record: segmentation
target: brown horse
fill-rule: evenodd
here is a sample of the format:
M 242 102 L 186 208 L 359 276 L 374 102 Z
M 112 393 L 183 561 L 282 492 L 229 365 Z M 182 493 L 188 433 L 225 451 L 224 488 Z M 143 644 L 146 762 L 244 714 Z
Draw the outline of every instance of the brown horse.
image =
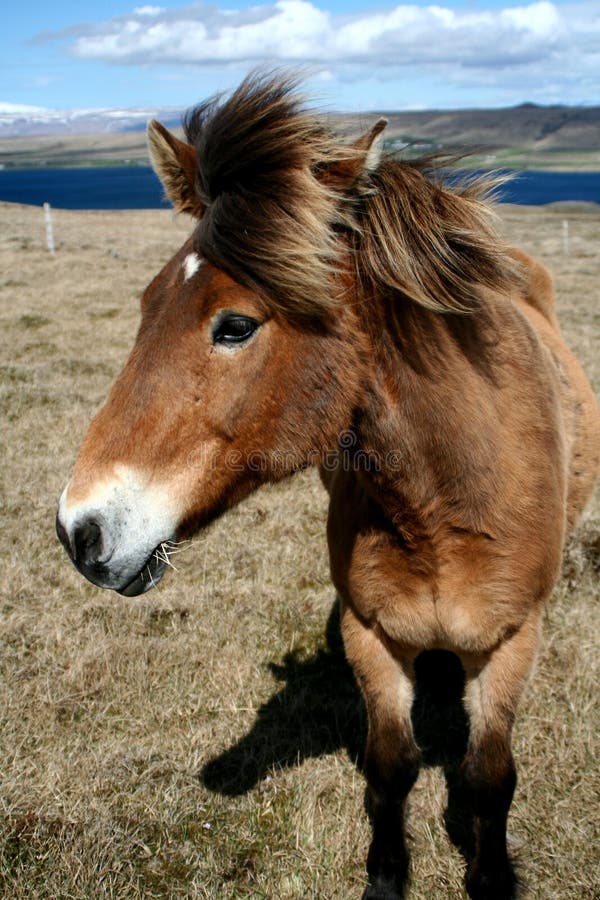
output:
M 154 586 L 164 572 L 170 542 L 190 535 L 264 483 L 318 462 L 331 498 L 328 528 L 332 578 L 339 595 L 344 646 L 365 698 L 369 724 L 365 769 L 373 831 L 368 860 L 367 898 L 400 898 L 407 883 L 408 857 L 403 834 L 404 803 L 419 770 L 420 757 L 411 722 L 416 660 L 423 651 L 439 649 L 457 655 L 465 672 L 464 706 L 471 724 L 465 756 L 450 778 L 453 812 L 447 824 L 470 861 L 465 882 L 471 898 L 512 898 L 518 886 L 506 847 L 506 822 L 516 780 L 510 741 L 515 709 L 536 652 L 542 607 L 560 571 L 563 543 L 592 490 L 599 459 L 599 420 L 594 394 L 558 331 L 550 275 L 526 255 L 506 247 L 494 230 L 485 182 L 446 186 L 427 162 L 400 162 L 379 153 L 383 119 L 351 145 L 340 141 L 321 118 L 304 109 L 290 80 L 248 78 L 230 98 L 204 104 L 187 115 L 183 143 L 154 121 L 148 128 L 153 164 L 177 210 L 189 212 L 196 221 L 192 236 L 146 289 L 141 324 L 130 358 L 90 427 L 59 508 L 57 531 L 76 567 L 94 583 L 132 597 Z

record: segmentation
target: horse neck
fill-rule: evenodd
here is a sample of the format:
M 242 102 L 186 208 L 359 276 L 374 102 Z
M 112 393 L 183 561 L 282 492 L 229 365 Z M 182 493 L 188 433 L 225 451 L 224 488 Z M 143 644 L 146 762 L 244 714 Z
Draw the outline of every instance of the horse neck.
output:
M 483 528 L 478 513 L 477 497 L 487 491 L 485 473 L 493 469 L 485 421 L 491 407 L 487 400 L 494 390 L 495 354 L 490 338 L 491 322 L 484 316 L 446 316 L 420 307 L 408 300 L 378 297 L 362 305 L 369 313 L 362 321 L 370 343 L 369 364 L 364 402 L 357 416 L 358 445 L 367 458 L 376 461 L 361 475 L 369 492 L 373 494 L 388 516 L 412 534 L 430 531 L 436 519 L 452 508 L 456 526 L 476 530 Z M 465 495 L 475 501 L 468 510 L 465 506 Z

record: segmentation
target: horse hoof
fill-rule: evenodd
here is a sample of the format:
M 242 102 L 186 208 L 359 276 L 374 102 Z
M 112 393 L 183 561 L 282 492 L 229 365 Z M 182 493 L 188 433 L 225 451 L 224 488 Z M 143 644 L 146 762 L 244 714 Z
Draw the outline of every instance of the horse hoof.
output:
M 517 900 L 518 892 L 518 882 L 512 867 L 508 867 L 484 873 L 477 870 L 472 870 L 468 873 L 465 884 L 469 900 Z
M 377 878 L 370 884 L 366 888 L 362 896 L 362 900 L 404 900 L 405 894 L 404 885 L 400 886 L 396 880 L 385 878 Z

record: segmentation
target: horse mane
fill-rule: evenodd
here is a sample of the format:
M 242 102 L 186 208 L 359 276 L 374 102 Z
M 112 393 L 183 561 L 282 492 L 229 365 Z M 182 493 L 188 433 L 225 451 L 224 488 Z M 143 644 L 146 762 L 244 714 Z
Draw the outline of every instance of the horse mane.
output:
M 462 156 L 441 153 L 406 162 L 385 156 L 369 177 L 370 187 L 356 211 L 357 228 L 351 240 L 357 275 L 366 289 L 398 293 L 433 311 L 451 313 L 473 312 L 486 305 L 485 291 L 509 294 L 520 282 L 520 270 L 495 226 L 494 192 L 508 177 L 501 175 L 488 174 L 447 181 L 451 168 Z
M 439 177 L 440 160 L 430 158 L 403 163 L 387 155 L 370 167 L 359 144 L 344 143 L 321 115 L 304 107 L 295 77 L 250 75 L 228 99 L 219 96 L 191 109 L 184 118 L 185 139 L 195 148 L 198 164 L 195 189 L 203 213 L 193 236 L 197 251 L 235 280 L 256 290 L 271 306 L 289 316 L 321 320 L 339 308 L 342 280 L 335 277 L 346 264 L 339 236 L 345 235 L 358 279 L 365 293 L 399 294 L 426 308 L 442 312 L 465 312 L 483 307 L 485 289 L 507 294 L 515 285 L 517 266 L 494 228 L 489 194 L 499 180 L 487 176 L 450 186 Z

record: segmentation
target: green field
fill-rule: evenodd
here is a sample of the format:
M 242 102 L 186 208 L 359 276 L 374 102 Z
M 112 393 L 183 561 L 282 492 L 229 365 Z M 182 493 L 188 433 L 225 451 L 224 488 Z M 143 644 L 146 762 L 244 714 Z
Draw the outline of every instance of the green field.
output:
M 520 170 L 562 171 L 600 171 L 600 150 L 578 150 L 550 149 L 544 150 L 509 148 L 505 148 L 487 152 L 474 152 L 465 162 L 476 168 L 504 168 Z

